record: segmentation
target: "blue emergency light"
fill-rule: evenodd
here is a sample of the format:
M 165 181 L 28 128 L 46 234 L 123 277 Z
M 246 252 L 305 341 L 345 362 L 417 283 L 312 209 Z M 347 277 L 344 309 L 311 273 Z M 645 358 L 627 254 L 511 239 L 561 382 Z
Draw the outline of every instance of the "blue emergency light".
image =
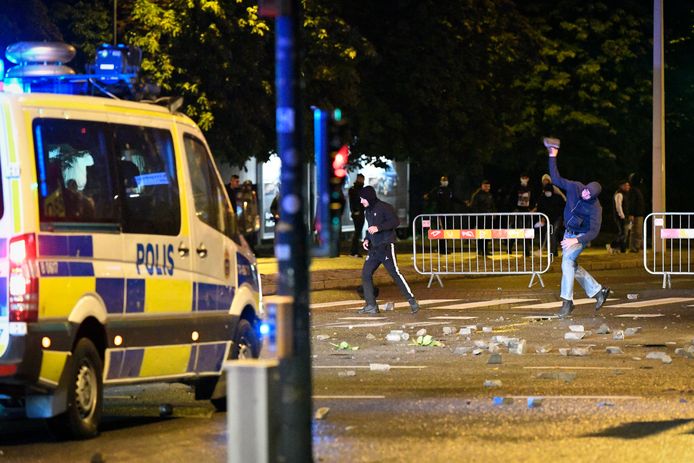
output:
M 98 47 L 94 64 L 89 66 L 86 74 L 78 74 L 64 64 L 75 56 L 76 50 L 70 45 L 57 42 L 20 42 L 7 47 L 6 54 L 8 60 L 16 65 L 8 69 L 3 81 L 4 92 L 21 93 L 52 93 L 56 94 L 104 96 L 136 100 L 158 96 L 160 90 L 156 85 L 144 83 L 139 77 L 142 53 L 138 47 L 132 47 L 121 44 L 115 45 L 103 44 Z

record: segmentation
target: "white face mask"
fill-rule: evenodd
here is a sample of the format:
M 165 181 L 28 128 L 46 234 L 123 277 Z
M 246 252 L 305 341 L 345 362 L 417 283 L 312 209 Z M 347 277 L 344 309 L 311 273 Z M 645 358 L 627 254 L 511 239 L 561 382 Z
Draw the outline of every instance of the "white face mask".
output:
M 544 194 L 546 197 L 550 197 L 552 196 L 552 192 L 551 192 L 547 191 L 549 192 L 544 192 Z
M 449 183 L 448 181 L 442 181 L 441 184 L 442 187 L 447 187 Z

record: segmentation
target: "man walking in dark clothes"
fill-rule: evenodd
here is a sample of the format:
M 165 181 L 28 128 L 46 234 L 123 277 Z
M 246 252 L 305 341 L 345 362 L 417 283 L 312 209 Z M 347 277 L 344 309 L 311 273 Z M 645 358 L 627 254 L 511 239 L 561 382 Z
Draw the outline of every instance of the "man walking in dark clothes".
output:
M 358 174 L 354 184 L 348 191 L 349 204 L 351 216 L 354 226 L 354 233 L 352 237 L 350 252 L 350 255 L 354 257 L 361 257 L 359 246 L 361 239 L 363 228 L 365 222 L 364 209 L 359 196 L 360 192 L 364 186 L 364 174 Z
M 412 313 L 418 313 L 419 306 L 410 288 L 399 270 L 397 263 L 394 244 L 395 240 L 395 229 L 399 224 L 399 220 L 392 206 L 378 199 L 374 187 L 366 186 L 360 190 L 360 200 L 365 209 L 365 215 L 368 225 L 366 238 L 363 243 L 363 247 L 368 253 L 362 269 L 362 282 L 366 304 L 358 313 L 365 314 L 374 314 L 380 312 L 374 295 L 373 274 L 382 263 L 399 288 L 401 292 L 408 300 Z
M 597 197 L 600 193 L 602 188 L 598 182 L 592 182 L 587 185 L 562 178 L 559 173 L 556 159 L 559 149 L 559 140 L 553 139 L 544 139 L 549 155 L 549 168 L 552 182 L 566 192 L 567 200 L 564 210 L 564 222 L 565 228 L 564 239 L 560 242 L 563 249 L 562 260 L 561 298 L 563 302 L 559 315 L 560 319 L 566 317 L 574 310 L 573 295 L 574 277 L 585 290 L 587 296 L 596 299 L 595 310 L 599 310 L 609 295 L 610 289 L 601 285 L 583 268 L 576 261 L 588 242 L 594 239 L 599 233 L 602 217 L 602 208 Z

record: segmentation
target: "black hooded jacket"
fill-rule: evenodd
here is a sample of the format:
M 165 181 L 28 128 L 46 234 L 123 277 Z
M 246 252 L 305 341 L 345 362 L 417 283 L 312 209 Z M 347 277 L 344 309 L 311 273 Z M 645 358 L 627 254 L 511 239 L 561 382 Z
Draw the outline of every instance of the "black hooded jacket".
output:
M 558 171 L 556 157 L 549 157 L 549 167 L 552 183 L 566 191 L 567 201 L 564 210 L 564 224 L 567 230 L 580 236 L 576 237 L 580 243 L 585 244 L 596 238 L 600 230 L 602 218 L 602 208 L 597 197 L 600 193 L 602 189 L 601 185 L 597 182 L 592 182 L 587 185 L 585 185 L 580 182 L 568 180 L 561 177 Z M 592 195 L 588 201 L 582 199 L 582 191 L 587 188 Z
M 365 186 L 360 192 L 359 197 L 367 200 L 369 205 L 365 210 L 365 217 L 369 227 L 376 226 L 379 230 L 374 234 L 367 232 L 365 241 L 369 241 L 369 246 L 372 248 L 394 243 L 396 238 L 395 231 L 399 224 L 399 220 L 393 207 L 389 204 L 379 200 L 373 187 L 369 186 Z

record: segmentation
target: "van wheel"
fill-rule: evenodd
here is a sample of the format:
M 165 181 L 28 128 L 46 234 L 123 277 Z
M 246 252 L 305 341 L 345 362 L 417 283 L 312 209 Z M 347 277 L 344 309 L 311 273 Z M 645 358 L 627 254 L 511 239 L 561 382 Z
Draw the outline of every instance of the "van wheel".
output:
M 103 368 L 102 361 L 93 343 L 88 338 L 81 338 L 77 344 L 69 364 L 67 398 L 67 410 L 63 413 L 48 420 L 49 426 L 57 436 L 65 438 L 84 439 L 94 437 L 98 434 L 98 427 L 102 413 L 103 390 L 102 375 Z
M 240 319 L 236 331 L 232 348 L 230 352 L 229 359 L 248 359 L 259 357 L 260 347 L 258 338 L 250 322 L 245 319 Z M 221 397 L 210 399 L 212 404 L 217 411 L 226 411 L 227 407 L 226 395 Z M 226 373 L 223 371 L 218 381 L 223 382 L 226 392 Z

